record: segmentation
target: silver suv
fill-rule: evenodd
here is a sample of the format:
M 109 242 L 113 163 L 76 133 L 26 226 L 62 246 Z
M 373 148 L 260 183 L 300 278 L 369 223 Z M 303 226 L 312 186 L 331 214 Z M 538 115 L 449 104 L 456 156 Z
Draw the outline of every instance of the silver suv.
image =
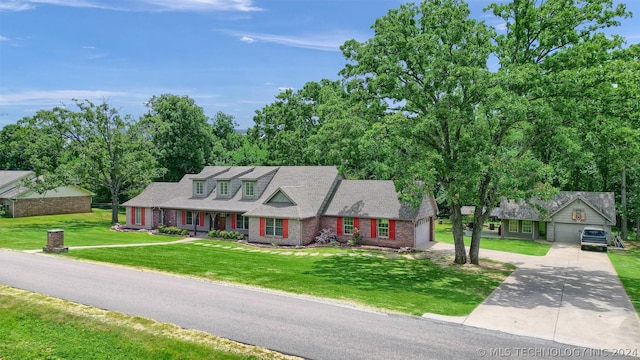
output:
M 580 233 L 580 237 L 581 249 L 584 250 L 588 248 L 597 248 L 601 249 L 606 252 L 609 244 L 609 242 L 606 231 L 604 229 L 596 227 L 585 227 Z

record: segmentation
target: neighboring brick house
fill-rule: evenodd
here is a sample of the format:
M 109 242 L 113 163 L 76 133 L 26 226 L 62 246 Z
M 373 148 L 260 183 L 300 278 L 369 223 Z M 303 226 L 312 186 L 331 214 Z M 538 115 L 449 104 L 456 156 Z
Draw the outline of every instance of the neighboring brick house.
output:
M 203 233 L 213 229 L 238 231 L 245 234 L 250 242 L 290 245 L 306 245 L 312 243 L 322 228 L 331 228 L 338 232 L 338 239 L 344 242 L 350 239 L 354 227 L 362 226 L 362 244 L 378 245 L 392 247 L 416 247 L 434 239 L 433 222 L 437 209 L 434 199 L 428 196 L 417 209 L 399 201 L 392 181 L 366 180 L 345 180 L 334 166 L 231 167 L 218 166 L 208 166 L 198 174 L 186 175 L 179 183 L 152 183 L 138 196 L 123 204 L 126 209 L 127 228 L 154 229 L 161 224 L 181 227 L 195 233 Z
M 0 204 L 4 213 L 11 217 L 22 217 L 44 215 L 65 214 L 91 212 L 91 207 L 92 193 L 78 186 L 72 185 L 58 187 L 43 194 L 39 194 L 25 186 L 25 182 L 33 181 L 35 178 L 35 173 L 31 171 L 14 171 L 0 170 Z
M 531 201 L 527 203 L 523 201 L 502 200 L 499 208 L 493 211 L 491 215 L 496 215 L 501 221 L 501 234 L 502 238 L 541 239 L 551 241 L 575 243 L 579 243 L 579 232 L 586 226 L 596 226 L 601 227 L 610 233 L 612 226 L 616 224 L 616 213 L 614 192 L 596 192 L 562 191 L 549 201 Z

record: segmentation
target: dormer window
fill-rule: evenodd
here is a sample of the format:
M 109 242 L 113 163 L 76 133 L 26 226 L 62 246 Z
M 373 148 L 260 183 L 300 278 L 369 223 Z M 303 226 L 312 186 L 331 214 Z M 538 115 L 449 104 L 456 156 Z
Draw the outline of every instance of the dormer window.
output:
M 227 196 L 229 193 L 229 182 L 227 181 L 219 181 L 218 184 L 218 195 L 221 196 Z
M 245 182 L 244 187 L 244 193 L 245 197 L 254 197 L 255 193 L 255 183 L 253 182 Z
M 194 191 L 195 195 L 204 195 L 204 181 L 194 181 Z

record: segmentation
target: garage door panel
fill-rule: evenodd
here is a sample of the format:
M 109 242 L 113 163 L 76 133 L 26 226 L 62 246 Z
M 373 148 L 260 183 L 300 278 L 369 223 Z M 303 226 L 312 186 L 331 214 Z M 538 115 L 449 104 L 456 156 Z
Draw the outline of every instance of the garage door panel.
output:
M 555 223 L 555 241 L 558 242 L 579 244 L 580 240 L 580 235 L 579 231 L 589 225 L 583 224 L 577 224 L 573 223 L 569 224 L 563 223 Z

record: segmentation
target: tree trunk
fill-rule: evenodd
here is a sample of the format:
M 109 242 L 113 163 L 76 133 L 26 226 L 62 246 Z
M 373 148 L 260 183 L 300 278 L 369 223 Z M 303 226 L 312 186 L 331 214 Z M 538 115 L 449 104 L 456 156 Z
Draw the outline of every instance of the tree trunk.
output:
M 454 262 L 457 264 L 465 264 L 467 261 L 466 251 L 464 243 L 464 234 L 462 221 L 461 208 L 461 204 L 452 204 L 451 208 L 452 214 L 451 220 L 452 222 L 452 232 L 454 239 L 455 254 L 455 258 Z
M 628 236 L 627 217 L 627 205 L 626 182 L 626 170 L 624 167 L 621 174 L 621 205 L 622 209 L 621 216 L 621 228 L 620 226 L 621 234 L 621 238 L 626 241 Z
M 482 234 L 483 226 L 487 216 L 483 211 L 481 207 L 477 207 L 474 213 L 472 235 L 469 253 L 470 263 L 475 265 L 479 265 L 479 255 L 480 241 Z
M 119 217 L 118 219 L 119 213 L 119 201 L 117 193 L 112 192 L 112 225 L 115 224 L 119 223 Z

